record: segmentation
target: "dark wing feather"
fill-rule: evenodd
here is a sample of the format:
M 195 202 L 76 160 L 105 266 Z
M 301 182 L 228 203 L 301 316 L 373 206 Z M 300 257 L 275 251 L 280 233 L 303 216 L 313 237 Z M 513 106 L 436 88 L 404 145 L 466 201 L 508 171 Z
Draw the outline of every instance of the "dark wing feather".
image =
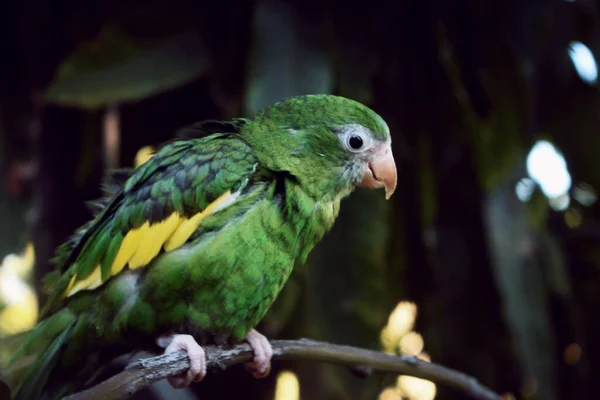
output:
M 115 265 L 121 265 L 120 249 L 124 252 L 136 239 L 130 238 L 126 245 L 125 239 L 137 229 L 148 229 L 158 222 L 180 224 L 205 209 L 222 195 L 239 189 L 246 184 L 256 168 L 256 160 L 247 145 L 234 135 L 226 133 L 216 133 L 200 139 L 183 140 L 175 141 L 164 147 L 145 163 L 133 171 L 126 180 L 117 180 L 117 185 L 108 186 L 107 193 L 117 190 L 108 201 L 103 200 L 94 219 L 81 227 L 59 250 L 56 262 L 60 276 L 55 285 L 53 293 L 44 311 L 53 309 L 73 284 L 93 277 L 101 265 L 101 280 L 94 278 L 94 285 L 89 285 L 92 289 L 123 268 Z

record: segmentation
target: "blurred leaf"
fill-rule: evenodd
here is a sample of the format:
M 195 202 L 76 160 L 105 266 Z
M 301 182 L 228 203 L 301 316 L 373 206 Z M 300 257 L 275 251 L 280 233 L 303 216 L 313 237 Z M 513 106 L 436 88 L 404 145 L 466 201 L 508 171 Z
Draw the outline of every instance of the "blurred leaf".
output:
M 118 102 L 136 101 L 169 89 L 183 85 L 198 77 L 208 68 L 208 56 L 200 36 L 193 32 L 187 32 L 172 36 L 161 42 L 149 45 L 137 43 L 134 39 L 114 29 L 107 28 L 100 35 L 97 40 L 87 43 L 63 62 L 54 80 L 45 93 L 46 102 L 92 109 Z
M 547 230 L 540 230 L 537 235 L 538 245 L 541 250 L 538 254 L 540 259 L 540 264 L 543 270 L 546 284 L 549 292 L 553 294 L 569 300 L 572 295 L 571 284 L 571 280 L 569 276 L 566 257 L 557 238 L 552 233 Z
M 516 177 L 524 175 L 524 163 L 512 171 L 512 179 L 505 179 L 504 184 L 491 191 L 486 200 L 486 223 L 493 269 L 505 312 L 507 322 L 513 335 L 518 354 L 528 379 L 532 378 L 537 382 L 539 399 L 556 399 L 556 361 L 553 356 L 556 352 L 556 339 L 550 316 L 550 306 L 547 286 L 550 281 L 552 289 L 565 293 L 564 282 L 560 284 L 555 280 L 563 278 L 564 270 L 555 248 L 544 249 L 544 251 L 553 250 L 555 259 L 548 265 L 548 260 L 541 260 L 535 257 L 535 248 L 540 245 L 533 230 L 529 225 L 526 213 L 526 206 L 515 196 L 513 183 Z M 544 248 L 552 243 L 545 239 Z
M 314 93 L 332 93 L 332 71 L 331 63 L 323 46 L 318 22 L 311 21 L 310 17 L 304 18 L 294 6 L 278 0 L 261 0 L 256 7 L 254 19 L 254 36 L 249 75 L 249 84 L 246 91 L 245 106 L 248 113 L 253 114 L 274 102 L 291 96 Z

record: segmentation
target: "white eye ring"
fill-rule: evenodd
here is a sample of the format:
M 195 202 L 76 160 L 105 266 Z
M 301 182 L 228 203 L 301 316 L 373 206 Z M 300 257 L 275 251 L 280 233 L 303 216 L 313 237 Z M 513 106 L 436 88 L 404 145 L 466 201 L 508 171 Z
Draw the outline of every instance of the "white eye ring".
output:
M 342 142 L 345 148 L 349 151 L 356 153 L 362 152 L 370 148 L 373 142 L 371 134 L 369 130 L 362 126 L 357 124 L 351 124 L 353 125 L 348 125 L 343 128 L 339 135 Z

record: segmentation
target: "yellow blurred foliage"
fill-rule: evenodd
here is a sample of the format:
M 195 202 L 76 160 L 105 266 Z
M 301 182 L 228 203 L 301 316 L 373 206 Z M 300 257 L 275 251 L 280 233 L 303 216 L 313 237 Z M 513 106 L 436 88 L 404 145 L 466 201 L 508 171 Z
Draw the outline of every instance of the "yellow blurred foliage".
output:
M 380 394 L 378 398 L 378 400 L 402 400 L 402 394 L 398 388 L 396 387 L 387 387 L 387 388 L 383 390 Z
M 436 386 L 433 382 L 426 380 L 410 376 L 399 376 L 398 379 L 398 385 L 401 390 L 405 395 L 411 399 L 418 400 L 431 400 L 435 398 L 436 392 Z
M 24 279 L 32 272 L 34 261 L 34 249 L 32 243 L 28 243 L 22 255 L 10 254 L 4 258 L 0 267 L 0 303 L 4 306 L 0 312 L 0 337 L 7 336 L 26 331 L 32 328 L 37 321 L 39 312 L 37 295 L 33 289 Z
M 415 332 L 409 332 L 400 339 L 400 351 L 404 354 L 415 356 L 419 355 L 423 349 L 424 345 L 423 339 L 421 335 Z
M 413 330 L 417 314 L 417 307 L 415 303 L 407 301 L 403 301 L 398 303 L 395 308 L 389 316 L 387 325 L 382 329 L 380 339 L 385 352 L 389 354 L 398 354 L 415 356 L 423 361 L 430 362 L 430 356 L 423 352 L 424 346 L 424 340 L 422 336 Z M 436 392 L 436 386 L 433 382 L 409 376 L 398 376 L 396 387 L 388 387 L 381 391 L 379 396 L 379 400 L 391 400 L 407 398 L 413 400 L 431 400 L 435 398 Z
M 19 303 L 8 305 L 0 314 L 0 337 L 8 336 L 27 331 L 33 328 L 37 322 L 38 314 L 38 307 L 37 298 L 32 290 L 28 288 L 27 292 L 23 298 L 23 301 Z
M 296 374 L 290 371 L 283 371 L 278 374 L 276 386 L 274 400 L 298 400 L 300 396 L 300 389 L 299 382 L 297 378 Z
M 32 271 L 34 263 L 34 250 L 33 245 L 30 241 L 26 246 L 25 251 L 20 255 L 14 254 L 10 254 L 5 256 L 0 267 L 0 271 L 10 272 L 17 275 L 22 278 L 24 278 Z
M 416 304 L 406 301 L 402 301 L 397 305 L 388 318 L 388 323 L 381 333 L 381 339 L 385 352 L 393 354 L 400 341 L 401 337 L 411 331 L 414 326 L 417 313 L 417 309 Z

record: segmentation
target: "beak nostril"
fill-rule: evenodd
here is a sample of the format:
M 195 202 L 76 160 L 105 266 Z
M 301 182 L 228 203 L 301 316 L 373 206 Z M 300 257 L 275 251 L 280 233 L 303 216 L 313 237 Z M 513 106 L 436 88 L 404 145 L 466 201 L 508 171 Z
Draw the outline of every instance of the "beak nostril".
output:
M 372 176 L 375 180 L 379 180 L 376 173 L 375 172 L 375 171 L 371 165 L 372 164 L 369 164 L 369 168 Z

